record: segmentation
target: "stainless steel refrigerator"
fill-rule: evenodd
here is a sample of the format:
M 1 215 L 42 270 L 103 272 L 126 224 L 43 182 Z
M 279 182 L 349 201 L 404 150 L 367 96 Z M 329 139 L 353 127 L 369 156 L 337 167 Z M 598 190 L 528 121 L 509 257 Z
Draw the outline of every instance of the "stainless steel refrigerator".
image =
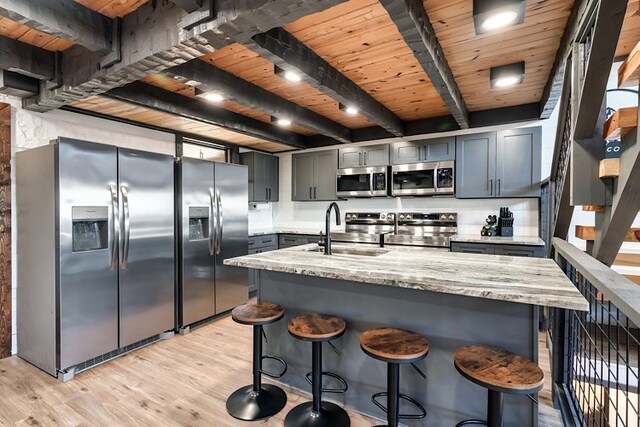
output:
M 18 348 L 19 356 L 62 380 L 70 379 L 76 372 L 159 338 L 161 334 L 174 328 L 175 306 L 174 159 L 169 156 L 62 138 L 50 145 L 17 153 L 18 288 L 17 295 Z
M 212 162 L 184 157 L 180 163 L 179 174 L 181 229 L 179 288 L 179 326 L 181 331 L 188 331 L 189 326 L 244 303 L 248 300 L 248 274 L 247 269 L 223 265 L 225 259 L 248 254 L 248 174 L 246 166 Z

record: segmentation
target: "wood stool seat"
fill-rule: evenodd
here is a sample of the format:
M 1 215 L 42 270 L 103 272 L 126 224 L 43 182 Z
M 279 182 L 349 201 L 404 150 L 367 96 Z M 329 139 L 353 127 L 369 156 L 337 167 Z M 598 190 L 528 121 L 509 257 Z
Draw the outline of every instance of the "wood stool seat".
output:
M 385 327 L 366 331 L 361 336 L 360 341 L 361 347 L 365 353 L 374 358 L 389 363 L 413 363 L 422 360 L 427 356 L 429 349 L 428 340 L 420 334 L 411 331 L 400 329 Z
M 265 302 L 259 302 L 257 303 L 249 303 L 235 307 L 232 311 L 232 319 L 238 323 L 248 325 L 264 325 L 276 322 L 284 316 L 284 309 L 281 305 Z
M 299 339 L 306 341 L 329 341 L 344 335 L 346 328 L 346 324 L 344 320 L 338 317 L 328 315 L 316 314 L 308 314 L 292 318 L 289 323 L 288 328 L 290 334 Z
M 509 394 L 533 394 L 541 390 L 544 384 L 544 373 L 534 362 L 517 354 L 501 349 L 488 346 L 476 345 L 459 348 L 455 353 L 454 362 L 456 369 L 467 379 L 487 389 Z

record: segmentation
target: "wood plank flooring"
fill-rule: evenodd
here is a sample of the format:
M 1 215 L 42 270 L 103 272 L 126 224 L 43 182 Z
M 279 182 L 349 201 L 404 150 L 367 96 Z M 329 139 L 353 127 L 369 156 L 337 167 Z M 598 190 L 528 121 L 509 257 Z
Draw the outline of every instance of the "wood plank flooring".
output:
M 170 340 L 157 343 L 80 374 L 73 381 L 63 384 L 15 356 L 0 361 L 0 425 L 63 426 L 211 426 L 219 427 L 259 425 L 264 426 L 281 426 L 288 411 L 296 405 L 309 399 L 308 395 L 286 388 L 289 399 L 287 406 L 280 414 L 262 422 L 248 423 L 235 420 L 226 413 L 225 399 L 236 389 L 251 382 L 251 327 L 235 324 L 228 316 L 197 329 L 185 336 L 177 336 Z M 550 380 L 540 397 L 540 427 L 562 426 L 555 411 L 550 405 Z M 353 427 L 364 427 L 376 424 L 375 420 L 350 412 Z M 546 376 L 550 377 L 544 341 L 540 341 L 541 364 Z M 425 425 L 413 420 L 409 426 Z

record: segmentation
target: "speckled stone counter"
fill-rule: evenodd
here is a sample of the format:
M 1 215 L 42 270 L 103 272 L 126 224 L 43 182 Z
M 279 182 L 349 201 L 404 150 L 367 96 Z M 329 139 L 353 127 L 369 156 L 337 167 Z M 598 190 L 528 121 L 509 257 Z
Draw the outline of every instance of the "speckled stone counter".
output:
M 334 255 L 326 256 L 319 252 L 317 245 L 308 245 L 225 260 L 225 264 L 242 267 L 374 284 L 513 302 L 579 310 L 588 310 L 588 302 L 568 279 L 552 259 L 547 259 L 453 253 L 442 251 L 423 251 L 400 247 L 362 248 L 355 254 L 344 253 L 354 246 L 350 245 L 333 244 Z
M 451 242 L 475 243 L 494 244 L 516 245 L 539 246 L 545 246 L 545 242 L 540 238 L 536 236 L 520 236 L 510 237 L 492 236 L 492 237 L 477 235 L 461 235 L 457 234 L 451 237 Z
M 386 389 L 386 365 L 366 355 L 360 348 L 359 339 L 363 332 L 372 328 L 388 326 L 412 330 L 426 337 L 430 348 L 428 357 L 417 364 L 427 375 L 426 381 L 408 366 L 401 369 L 401 391 L 424 404 L 428 414 L 426 420 L 404 421 L 407 426 L 453 426 L 463 419 L 486 417 L 487 391 L 458 375 L 453 364 L 453 355 L 458 347 L 474 344 L 484 344 L 504 348 L 538 362 L 538 304 L 587 310 L 587 303 L 552 260 L 431 251 L 402 247 L 378 247 L 334 244 L 332 256 L 324 256 L 316 245 L 308 245 L 226 260 L 227 264 L 257 269 L 258 300 L 281 304 L 285 310 L 285 319 L 264 327 L 269 340 L 264 345 L 264 353 L 286 359 L 289 369 L 279 381 L 298 390 L 311 391 L 304 375 L 311 370 L 311 345 L 291 337 L 287 330 L 288 321 L 294 316 L 314 312 L 339 316 L 347 322 L 347 332 L 333 343 L 342 351 L 340 356 L 325 345 L 323 355 L 323 370 L 341 375 L 350 384 L 346 394 L 325 394 L 323 398 L 378 418 L 384 417 L 383 413 L 371 403 L 370 396 Z M 524 396 L 506 396 L 505 401 L 505 426 L 537 427 L 537 406 Z

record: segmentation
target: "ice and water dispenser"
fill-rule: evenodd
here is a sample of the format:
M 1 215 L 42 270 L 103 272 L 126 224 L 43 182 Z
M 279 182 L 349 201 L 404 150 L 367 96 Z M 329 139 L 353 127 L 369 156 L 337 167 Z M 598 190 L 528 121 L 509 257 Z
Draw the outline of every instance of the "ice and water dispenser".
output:
M 108 249 L 108 207 L 104 206 L 100 207 L 72 206 L 72 248 L 73 252 L 80 252 L 104 249 Z
M 200 240 L 209 238 L 209 207 L 189 207 L 189 240 Z

